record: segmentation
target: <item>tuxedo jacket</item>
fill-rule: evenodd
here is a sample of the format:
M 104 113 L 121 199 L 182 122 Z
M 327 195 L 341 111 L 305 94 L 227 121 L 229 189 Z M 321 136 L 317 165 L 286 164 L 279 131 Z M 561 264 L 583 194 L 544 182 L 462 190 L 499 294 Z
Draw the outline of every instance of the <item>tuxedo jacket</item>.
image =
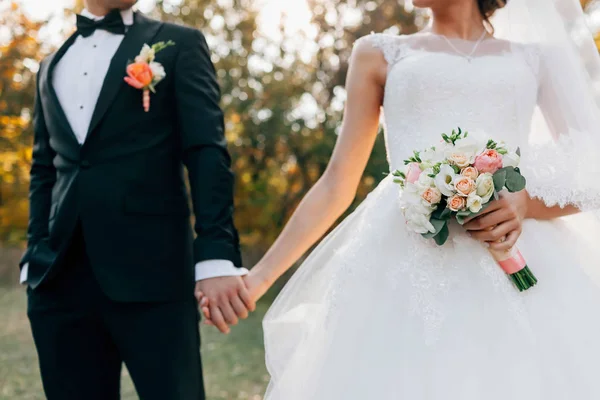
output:
M 189 298 L 193 292 L 195 263 L 207 260 L 228 260 L 241 267 L 238 235 L 233 223 L 233 176 L 224 136 L 224 117 L 219 105 L 220 93 L 208 47 L 202 34 L 198 30 L 152 20 L 136 12 L 134 20 L 112 60 L 100 93 L 85 142 L 79 144 L 53 89 L 52 73 L 57 63 L 77 38 L 76 33 L 56 52 L 41 62 L 34 113 L 34 142 L 31 175 L 28 247 L 20 264 L 29 263 L 28 283 L 33 290 L 39 289 L 59 271 L 76 226 L 81 225 L 87 254 L 96 278 L 106 295 L 117 301 L 167 301 Z M 151 94 L 151 109 L 146 113 L 142 106 L 142 92 L 125 83 L 126 67 L 140 51 L 143 45 L 172 40 L 176 44 L 158 53 L 155 60 L 165 67 L 166 77 L 156 87 L 156 94 Z M 191 208 L 184 178 L 184 166 L 188 171 L 191 190 Z M 189 208 L 193 209 L 195 237 L 192 228 Z

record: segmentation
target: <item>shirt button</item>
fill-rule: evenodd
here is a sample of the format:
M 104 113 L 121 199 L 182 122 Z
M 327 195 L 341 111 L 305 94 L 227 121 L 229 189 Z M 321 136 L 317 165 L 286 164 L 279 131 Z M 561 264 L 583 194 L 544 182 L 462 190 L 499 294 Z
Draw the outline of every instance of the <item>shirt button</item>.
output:
M 80 109 L 83 110 L 84 108 L 83 104 L 82 106 L 81 104 Z
M 88 169 L 91 165 L 89 161 L 87 160 L 82 160 L 80 164 L 81 168 L 86 169 Z
M 97 48 L 97 45 L 93 45 L 93 48 Z
M 83 75 L 86 76 L 89 74 L 86 72 L 85 71 Z

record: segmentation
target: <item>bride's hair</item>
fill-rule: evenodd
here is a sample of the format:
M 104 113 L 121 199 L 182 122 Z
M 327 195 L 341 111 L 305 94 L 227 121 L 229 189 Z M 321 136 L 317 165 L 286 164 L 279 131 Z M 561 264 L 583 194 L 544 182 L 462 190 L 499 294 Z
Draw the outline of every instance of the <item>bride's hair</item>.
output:
M 498 9 L 502 8 L 507 4 L 508 0 L 477 0 L 478 6 L 485 23 L 489 25 L 493 32 L 493 28 L 490 23 L 489 19 Z
M 507 4 L 508 0 L 477 0 L 480 11 L 485 20 L 488 20 L 498 9 L 502 8 Z

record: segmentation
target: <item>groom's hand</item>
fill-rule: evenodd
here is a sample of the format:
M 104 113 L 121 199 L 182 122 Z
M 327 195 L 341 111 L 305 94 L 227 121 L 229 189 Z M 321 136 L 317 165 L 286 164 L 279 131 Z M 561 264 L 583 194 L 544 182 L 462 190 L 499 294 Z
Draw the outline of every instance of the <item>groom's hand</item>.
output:
M 230 332 L 230 326 L 237 324 L 240 318 L 246 319 L 249 313 L 255 310 L 255 302 L 250 295 L 241 277 L 219 277 L 202 280 L 196 283 L 195 296 L 199 303 L 205 298 L 204 302 L 208 304 L 208 310 L 210 313 L 210 320 L 221 332 L 226 334 Z

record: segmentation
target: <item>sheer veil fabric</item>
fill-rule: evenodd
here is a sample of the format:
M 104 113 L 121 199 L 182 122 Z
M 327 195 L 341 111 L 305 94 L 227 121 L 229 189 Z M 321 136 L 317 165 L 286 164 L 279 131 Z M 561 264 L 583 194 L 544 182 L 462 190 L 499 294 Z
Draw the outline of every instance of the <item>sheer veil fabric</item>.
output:
M 532 195 L 542 198 L 549 205 L 575 204 L 584 210 L 600 210 L 600 159 L 597 155 L 600 144 L 600 58 L 580 4 L 578 0 L 511 0 L 504 9 L 499 10 L 492 21 L 496 31 L 494 36 L 510 41 L 516 45 L 527 44 L 535 47 L 539 53 L 540 78 L 542 82 L 538 103 L 544 115 L 536 114 L 532 122 L 530 147 L 523 149 L 526 176 L 529 180 L 528 189 Z

